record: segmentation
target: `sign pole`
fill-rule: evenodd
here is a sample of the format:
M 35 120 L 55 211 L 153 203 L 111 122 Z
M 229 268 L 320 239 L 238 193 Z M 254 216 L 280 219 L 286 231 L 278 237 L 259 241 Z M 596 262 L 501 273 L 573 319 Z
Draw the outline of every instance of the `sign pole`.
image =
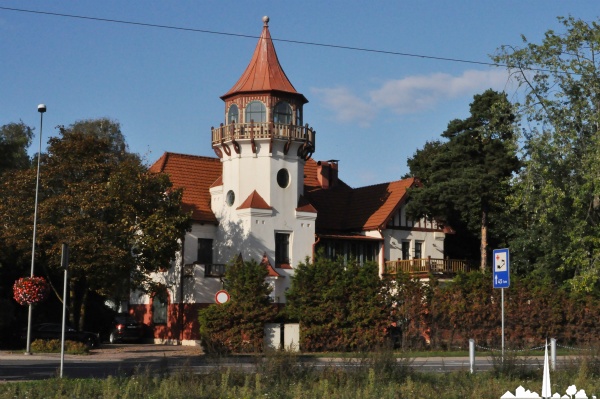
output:
M 504 318 L 505 314 L 504 313 L 504 288 L 502 288 L 501 291 L 501 296 L 502 316 L 502 363 L 504 362 L 505 347 L 505 343 L 504 324 Z
M 504 302 L 504 289 L 510 287 L 510 262 L 509 249 L 497 249 L 493 251 L 493 287 L 496 289 L 501 289 L 501 323 L 502 333 L 502 362 L 504 362 L 505 348 L 504 319 L 505 319 Z
M 61 265 L 64 270 L 63 303 L 62 327 L 61 344 L 60 376 L 60 378 L 63 378 L 64 357 L 65 337 L 66 311 L 67 286 L 68 278 L 69 246 L 63 242 L 62 247 Z

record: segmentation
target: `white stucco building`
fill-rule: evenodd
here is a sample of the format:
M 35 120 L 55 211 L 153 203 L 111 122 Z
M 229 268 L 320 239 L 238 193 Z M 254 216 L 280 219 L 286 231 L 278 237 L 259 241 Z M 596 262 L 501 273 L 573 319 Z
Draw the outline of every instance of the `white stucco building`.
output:
M 131 293 L 130 312 L 153 328 L 155 341 L 194 344 L 198 338 L 197 309 L 215 303 L 215 293 L 223 288 L 222 277 L 227 263 L 240 255 L 244 260 L 255 259 L 268 269 L 274 303 L 283 304 L 295 267 L 307 258 L 311 259 L 320 247 L 330 257 L 356 258 L 361 262 L 372 260 L 380 265 L 380 274 L 393 273 L 400 269 L 413 272 L 445 272 L 451 265 L 444 258 L 444 239 L 447 229 L 429 220 L 412 221 L 406 217 L 405 208 L 408 188 L 419 182 L 409 179 L 352 189 L 339 178 L 339 161 L 333 160 L 316 162 L 312 157 L 316 149 L 316 133 L 304 120 L 304 107 L 308 100 L 294 88 L 279 63 L 265 16 L 262 33 L 248 66 L 233 87 L 222 98 L 225 108 L 218 127 L 211 129 L 210 136 L 216 158 L 170 153 L 166 153 L 150 167 L 151 172 L 169 174 L 174 186 L 184 188 L 184 207 L 192 212 L 193 226 L 182 244 L 182 250 L 171 269 L 154 277 L 166 286 L 166 294 L 153 297 Z

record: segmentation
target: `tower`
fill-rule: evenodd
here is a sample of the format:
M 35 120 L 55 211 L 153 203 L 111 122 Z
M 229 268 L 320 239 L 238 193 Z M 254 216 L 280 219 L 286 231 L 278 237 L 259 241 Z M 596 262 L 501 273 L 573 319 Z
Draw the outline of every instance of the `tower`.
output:
M 222 178 L 211 186 L 211 207 L 219 222 L 217 235 L 216 256 L 218 262 L 226 263 L 241 253 L 245 260 L 252 259 L 266 263 L 274 280 L 274 299 L 284 299 L 283 291 L 289 284 L 289 276 L 293 271 L 293 267 L 311 255 L 314 241 L 316 210 L 303 200 L 304 178 L 304 165 L 315 150 L 315 133 L 307 124 L 303 126 L 303 107 L 308 101 L 291 83 L 280 65 L 268 28 L 269 17 L 263 17 L 263 29 L 249 64 L 235 85 L 221 98 L 225 104 L 225 122 L 212 129 L 212 147 L 222 163 Z

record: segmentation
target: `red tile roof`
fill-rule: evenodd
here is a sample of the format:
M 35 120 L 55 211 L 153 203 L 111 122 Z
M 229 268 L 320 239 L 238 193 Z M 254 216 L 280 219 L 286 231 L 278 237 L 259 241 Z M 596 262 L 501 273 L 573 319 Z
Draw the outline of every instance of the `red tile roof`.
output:
M 321 233 L 336 232 L 354 232 L 368 230 L 375 230 L 379 228 L 385 228 L 386 224 L 406 198 L 407 189 L 415 183 L 413 178 L 353 189 L 341 182 L 329 189 L 313 188 L 305 193 L 307 199 L 318 211 L 316 223 L 317 231 Z
M 264 253 L 260 264 L 267 268 L 269 278 L 270 277 L 284 277 L 279 274 L 272 266 L 266 254 L 267 253 Z
M 174 153 L 166 152 L 150 167 L 149 171 L 155 173 L 167 173 L 175 188 L 183 188 L 183 207 L 185 211 L 192 211 L 192 219 L 196 221 L 201 222 L 217 224 L 218 222 L 210 206 L 211 196 L 208 188 L 220 178 L 222 171 L 221 161 L 217 158 L 215 158 L 180 154 Z
M 254 190 L 242 204 L 237 208 L 238 210 L 243 209 L 247 209 L 251 208 L 256 209 L 272 209 L 272 207 L 268 205 L 264 199 L 260 196 L 256 190 Z
M 325 234 L 331 233 L 342 234 L 384 228 L 389 220 L 406 198 L 407 189 L 416 183 L 413 178 L 353 189 L 340 180 L 330 189 L 320 189 L 317 176 L 317 163 L 311 159 L 305 163 L 304 177 L 305 193 L 298 201 L 297 210 L 305 212 L 317 212 L 316 228 L 318 233 Z M 184 188 L 183 201 L 185 210 L 191 210 L 193 220 L 208 223 L 218 223 L 210 207 L 210 188 L 222 185 L 222 166 L 219 159 L 207 157 L 179 154 L 166 152 L 149 168 L 152 173 L 168 173 L 175 188 Z M 262 209 L 272 209 L 255 190 L 237 209 L 253 208 Z
M 291 83 L 280 65 L 270 34 L 268 27 L 268 18 L 264 23 L 263 29 L 252 57 L 251 61 L 242 75 L 235 85 L 224 95 L 220 98 L 225 99 L 239 93 L 279 91 L 301 96 L 304 102 L 307 102 L 303 95 L 299 94 Z

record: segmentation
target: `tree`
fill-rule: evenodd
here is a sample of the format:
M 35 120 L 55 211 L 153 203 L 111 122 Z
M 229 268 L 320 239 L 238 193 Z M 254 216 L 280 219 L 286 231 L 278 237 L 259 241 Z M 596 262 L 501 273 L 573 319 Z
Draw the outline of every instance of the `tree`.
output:
M 10 123 L 0 127 L 0 176 L 4 170 L 15 169 L 22 169 L 27 168 L 30 164 L 30 160 L 26 150 L 30 146 L 33 135 L 33 129 L 22 122 L 16 123 Z
M 520 165 L 516 153 L 515 116 L 505 94 L 499 93 L 490 89 L 479 95 L 475 95 L 470 107 L 471 116 L 463 120 L 456 119 L 449 123 L 447 129 L 441 136 L 448 140 L 428 143 L 408 161 L 411 174 L 419 179 L 422 184 L 410 191 L 410 201 L 407 206 L 409 214 L 416 218 L 423 217 L 431 217 L 452 227 L 460 233 L 480 237 L 480 267 L 484 271 L 487 264 L 488 242 L 488 230 L 501 209 L 509 188 L 509 180 Z
M 559 17 L 566 32 L 547 31 L 541 44 L 530 43 L 523 37 L 524 47 L 502 46 L 493 58 L 495 62 L 506 64 L 521 88 L 522 101 L 519 105 L 519 113 L 529 122 L 525 131 L 525 166 L 515 183 L 515 193 L 510 202 L 512 214 L 521 216 L 519 224 L 514 229 L 511 245 L 519 256 L 515 258 L 519 267 L 550 277 L 558 283 L 567 281 L 572 288 L 583 291 L 591 291 L 598 287 L 600 280 L 600 185 L 597 180 L 600 175 L 600 137 L 598 133 L 600 121 L 600 56 L 600 25 L 596 22 L 589 23 L 569 17 Z
M 41 167 L 36 256 L 36 273 L 46 273 L 50 279 L 60 281 L 60 256 L 62 242 L 70 245 L 70 322 L 83 328 L 88 294 L 93 292 L 112 299 L 127 298 L 130 288 L 149 288 L 149 273 L 168 268 L 189 225 L 189 216 L 181 211 L 181 190 L 173 190 L 167 174 L 149 174 L 138 155 L 127 152 L 125 142 L 118 123 L 105 119 L 76 122 L 67 128 L 60 127 L 60 136 L 49 139 L 48 153 L 42 157 Z M 20 257 L 31 257 L 31 243 L 35 179 L 35 172 L 31 169 L 13 173 L 5 179 L 0 190 L 0 196 L 7 199 L 0 204 L 0 215 L 5 223 L 1 232 L 4 244 Z
M 271 301 L 269 296 L 271 288 L 267 281 L 268 271 L 266 267 L 253 260 L 244 262 L 239 259 L 226 266 L 225 287 L 230 295 L 230 301 L 224 304 L 215 304 L 199 311 L 200 334 L 205 350 L 212 352 L 252 352 L 262 349 L 265 323 L 274 320 L 278 311 Z
M 286 295 L 287 302 L 286 313 L 291 319 L 297 320 L 302 324 L 300 340 L 303 350 L 311 351 L 328 350 L 350 350 L 374 348 L 382 345 L 386 339 L 386 329 L 391 326 L 392 318 L 391 310 L 385 307 L 386 300 L 383 280 L 379 278 L 377 265 L 371 262 L 361 266 L 355 261 L 351 261 L 346 264 L 340 259 L 334 261 L 319 255 L 312 264 L 307 260 L 296 267 L 291 286 Z

